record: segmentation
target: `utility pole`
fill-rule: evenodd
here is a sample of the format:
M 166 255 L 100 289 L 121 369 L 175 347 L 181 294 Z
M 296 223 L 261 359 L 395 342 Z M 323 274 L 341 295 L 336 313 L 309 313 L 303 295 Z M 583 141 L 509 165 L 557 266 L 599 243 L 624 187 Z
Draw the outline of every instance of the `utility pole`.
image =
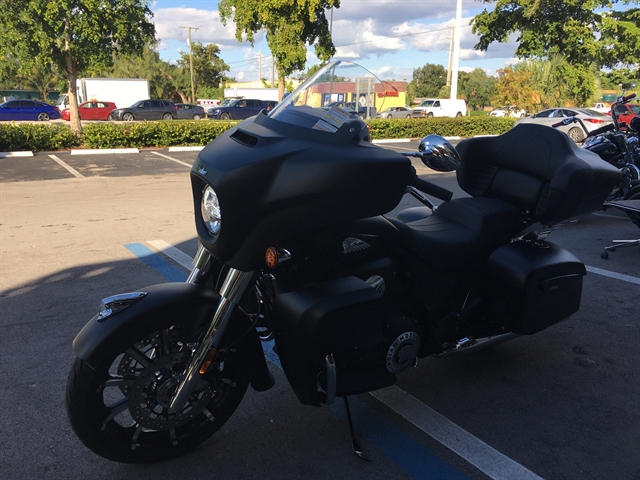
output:
M 449 87 L 451 86 L 452 66 L 452 61 L 454 41 L 455 19 L 452 19 L 452 24 L 450 42 L 449 54 L 447 74 L 447 81 L 446 86 Z
M 262 55 L 260 50 L 259 55 L 259 75 L 258 80 L 261 81 L 262 79 Z
M 457 0 L 456 18 L 455 22 L 453 47 L 452 68 L 450 99 L 457 99 L 458 76 L 459 58 L 460 54 L 461 26 L 462 0 Z
M 180 28 L 184 28 L 188 30 L 188 39 L 190 59 L 190 69 L 191 91 L 192 95 L 191 96 L 191 102 L 194 103 L 196 102 L 195 95 L 193 65 L 192 47 L 191 40 L 191 30 L 197 30 L 200 28 L 188 26 L 180 26 Z

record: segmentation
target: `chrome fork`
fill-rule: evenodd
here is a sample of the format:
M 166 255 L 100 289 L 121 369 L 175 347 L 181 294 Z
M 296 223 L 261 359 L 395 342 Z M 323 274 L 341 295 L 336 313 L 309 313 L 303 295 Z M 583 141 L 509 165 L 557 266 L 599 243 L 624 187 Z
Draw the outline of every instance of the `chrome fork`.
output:
M 173 396 L 169 408 L 174 412 L 179 411 L 183 408 L 189 397 L 197 385 L 202 375 L 206 372 L 205 363 L 211 351 L 218 347 L 227 325 L 235 307 L 240 301 L 246 289 L 252 284 L 253 272 L 243 272 L 231 267 L 220 290 L 220 301 L 207 330 L 193 355 L 184 375 Z M 186 282 L 196 283 L 201 275 L 203 269 L 212 256 L 201 245 L 194 261 L 194 268 Z

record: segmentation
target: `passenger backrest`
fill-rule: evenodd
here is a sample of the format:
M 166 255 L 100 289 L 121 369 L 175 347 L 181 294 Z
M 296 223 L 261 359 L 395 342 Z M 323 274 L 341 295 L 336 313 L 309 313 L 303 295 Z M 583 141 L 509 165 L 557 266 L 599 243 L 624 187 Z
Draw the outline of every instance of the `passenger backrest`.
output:
M 597 210 L 612 190 L 621 180 L 621 174 L 617 169 L 599 158 L 596 154 L 580 148 L 564 133 L 547 126 L 532 124 L 519 124 L 505 134 L 494 137 L 481 137 L 463 140 L 456 148 L 460 154 L 462 162 L 457 172 L 457 179 L 461 188 L 471 196 L 496 198 L 512 203 L 528 213 L 531 219 L 549 225 Z

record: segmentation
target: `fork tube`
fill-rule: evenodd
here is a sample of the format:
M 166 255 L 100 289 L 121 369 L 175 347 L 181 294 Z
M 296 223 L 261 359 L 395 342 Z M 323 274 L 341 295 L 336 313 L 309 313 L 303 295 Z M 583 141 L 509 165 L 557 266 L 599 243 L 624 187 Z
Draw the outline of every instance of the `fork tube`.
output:
M 170 409 L 175 412 L 182 409 L 200 379 L 200 368 L 211 349 L 217 347 L 235 307 L 239 302 L 247 288 L 253 280 L 253 272 L 244 272 L 231 268 L 228 273 L 220 291 L 221 298 L 210 324 L 202 340 L 192 356 L 190 363 L 170 403 Z

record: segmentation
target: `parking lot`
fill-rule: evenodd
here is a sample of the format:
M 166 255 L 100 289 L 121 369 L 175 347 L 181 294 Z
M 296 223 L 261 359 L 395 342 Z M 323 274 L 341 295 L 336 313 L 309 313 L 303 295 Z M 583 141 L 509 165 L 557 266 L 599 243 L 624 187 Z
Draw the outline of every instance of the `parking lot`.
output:
M 95 314 L 101 298 L 186 276 L 188 260 L 197 251 L 188 171 L 198 152 L 171 152 L 161 149 L 131 154 L 73 155 L 68 152 L 42 152 L 32 157 L 0 158 L 0 384 L 3 390 L 0 396 L 0 468 L 3 478 L 138 478 L 301 479 L 452 478 L 640 479 L 640 247 L 618 249 L 605 261 L 599 255 L 613 239 L 640 238 L 640 230 L 618 211 L 607 210 L 565 225 L 548 238 L 575 253 L 588 267 L 580 311 L 569 320 L 530 337 L 523 337 L 471 356 L 421 359 L 418 367 L 400 375 L 395 387 L 353 398 L 352 405 L 359 442 L 372 461 L 364 462 L 352 453 L 343 409 L 300 406 L 276 362 L 270 363 L 277 385 L 264 394 L 249 390 L 237 412 L 221 430 L 190 455 L 157 465 L 137 466 L 114 464 L 91 453 L 74 435 L 66 419 L 64 395 L 68 371 L 72 361 L 71 342 L 81 327 Z M 429 179 L 462 195 L 453 174 L 435 174 L 416 164 Z M 416 142 L 382 145 L 402 152 L 417 148 Z M 407 196 L 396 210 L 415 204 Z

